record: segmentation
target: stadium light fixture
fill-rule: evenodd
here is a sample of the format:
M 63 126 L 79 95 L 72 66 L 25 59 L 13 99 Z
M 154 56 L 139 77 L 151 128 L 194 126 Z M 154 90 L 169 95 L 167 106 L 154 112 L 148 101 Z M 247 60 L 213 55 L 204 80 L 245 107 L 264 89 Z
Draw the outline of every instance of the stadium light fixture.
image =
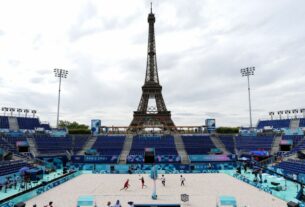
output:
M 289 119 L 289 114 L 292 112 L 290 110 L 286 110 L 284 111 L 287 116 L 287 119 Z
M 303 118 L 305 118 L 305 108 L 303 108 L 299 110 L 301 111 L 299 112 L 303 113 Z
M 295 109 L 291 110 L 292 112 L 293 115 L 294 113 L 294 118 L 297 118 L 298 110 L 299 109 Z
M 20 118 L 20 114 L 23 110 L 19 108 L 17 108 L 18 115 Z
M 9 110 L 8 107 L 2 107 L 1 111 L 2 110 L 4 114 L 5 117 L 7 111 Z
M 27 117 L 28 112 L 29 114 L 29 109 L 24 109 L 25 117 Z
M 283 111 L 279 111 L 277 112 L 278 114 L 280 119 L 282 119 L 282 117 Z
M 36 110 L 35 110 L 30 111 L 32 112 L 33 116 L 34 119 L 35 115 L 37 112 Z
M 272 121 L 273 119 L 273 117 L 275 113 L 273 112 L 269 112 L 269 114 L 271 118 Z
M 9 108 L 9 110 L 11 114 L 12 117 L 13 115 L 14 110 L 15 112 L 15 108 Z
M 57 127 L 58 129 L 59 121 L 59 117 L 60 101 L 61 85 L 61 79 L 63 78 L 67 78 L 68 72 L 68 70 L 60 69 L 55 68 L 54 71 L 55 77 L 59 78 L 59 83 L 58 98 L 57 114 Z
M 252 75 L 254 75 L 255 67 L 249 67 L 241 69 L 240 73 L 241 72 L 242 77 L 246 76 L 248 81 L 248 91 L 249 107 L 250 123 L 250 128 L 252 128 L 252 116 L 251 101 L 250 86 L 250 82 L 249 77 Z

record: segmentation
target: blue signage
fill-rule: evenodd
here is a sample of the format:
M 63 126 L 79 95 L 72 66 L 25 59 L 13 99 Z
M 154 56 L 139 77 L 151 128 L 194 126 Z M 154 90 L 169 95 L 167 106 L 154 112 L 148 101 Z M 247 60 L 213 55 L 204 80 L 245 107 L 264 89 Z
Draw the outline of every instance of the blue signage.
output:
M 105 156 L 100 156 L 88 155 L 84 156 L 80 155 L 79 156 L 75 155 L 77 156 L 72 156 L 71 161 L 77 163 L 117 163 L 119 156 L 115 155 Z
M 93 120 L 91 120 L 91 131 L 93 135 L 98 135 L 100 133 L 101 121 L 102 120 L 95 119 Z
M 216 129 L 216 120 L 214 119 L 206 119 L 205 123 L 207 128 L 208 133 L 214 132 Z

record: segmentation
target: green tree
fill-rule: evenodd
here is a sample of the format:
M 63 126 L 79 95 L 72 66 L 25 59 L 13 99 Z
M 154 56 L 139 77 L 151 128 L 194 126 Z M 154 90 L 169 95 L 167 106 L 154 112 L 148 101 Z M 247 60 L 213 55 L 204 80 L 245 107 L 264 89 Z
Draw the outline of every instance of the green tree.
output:
M 62 128 L 67 128 L 68 130 L 72 130 L 79 129 L 88 130 L 89 128 L 89 126 L 84 124 L 79 124 L 79 123 L 75 121 L 71 122 L 66 120 L 60 120 L 59 123 L 59 127 Z
M 217 133 L 226 134 L 235 134 L 239 133 L 239 128 L 237 127 L 218 127 L 216 130 Z

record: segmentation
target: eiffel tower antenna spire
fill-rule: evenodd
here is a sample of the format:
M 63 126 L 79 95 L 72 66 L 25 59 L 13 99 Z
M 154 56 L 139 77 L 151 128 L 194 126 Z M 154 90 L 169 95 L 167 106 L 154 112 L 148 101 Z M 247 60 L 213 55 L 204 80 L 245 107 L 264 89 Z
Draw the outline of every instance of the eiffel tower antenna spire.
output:
M 152 14 L 152 2 L 150 3 L 151 5 L 151 7 L 150 10 Z

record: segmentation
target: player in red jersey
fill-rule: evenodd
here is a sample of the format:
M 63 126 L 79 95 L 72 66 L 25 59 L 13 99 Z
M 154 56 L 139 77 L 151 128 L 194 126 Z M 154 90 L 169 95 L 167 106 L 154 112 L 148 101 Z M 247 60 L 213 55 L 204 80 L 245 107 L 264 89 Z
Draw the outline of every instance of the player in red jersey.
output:
M 123 188 L 120 190 L 126 190 L 130 187 L 129 183 L 129 179 L 127 179 L 125 183 Z

